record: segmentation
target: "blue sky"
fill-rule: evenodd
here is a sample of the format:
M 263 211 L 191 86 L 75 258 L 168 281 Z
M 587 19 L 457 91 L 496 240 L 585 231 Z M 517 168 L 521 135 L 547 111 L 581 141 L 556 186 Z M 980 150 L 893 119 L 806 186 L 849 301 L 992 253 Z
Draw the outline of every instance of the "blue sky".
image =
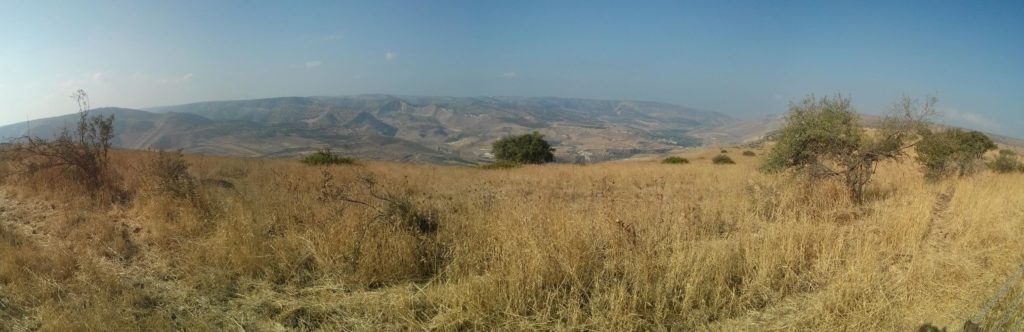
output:
M 880 113 L 902 94 L 918 97 L 938 95 L 945 122 L 1024 138 L 1024 1 L 889 2 L 847 1 L 792 2 L 788 1 L 631 2 L 575 1 L 450 1 L 282 2 L 244 1 L 25 1 L 3 4 L 0 14 L 0 125 L 75 111 L 68 94 L 79 87 L 88 90 L 95 106 L 147 107 L 200 101 L 267 97 L 380 93 L 412 95 L 486 96 L 498 95 L 547 96 L 664 101 L 749 118 L 786 111 L 789 102 L 807 94 L 846 93 L 862 113 Z

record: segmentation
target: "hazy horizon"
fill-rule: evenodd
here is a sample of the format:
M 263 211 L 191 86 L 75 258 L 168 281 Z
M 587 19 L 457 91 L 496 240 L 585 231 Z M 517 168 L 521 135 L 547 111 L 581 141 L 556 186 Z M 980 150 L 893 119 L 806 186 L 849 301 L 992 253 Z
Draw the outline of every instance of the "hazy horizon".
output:
M 861 113 L 878 114 L 903 94 L 918 98 L 937 94 L 943 123 L 1024 138 L 1024 97 L 1016 90 L 1024 84 L 1024 39 L 1024 3 L 913 2 L 909 3 L 724 2 L 706 3 L 650 2 L 642 4 L 603 2 L 545 2 L 487 3 L 458 1 L 438 3 L 407 2 L 223 3 L 184 2 L 158 3 L 102 2 L 30 2 L 10 4 L 0 16 L 0 99 L 0 125 L 74 112 L 75 104 L 66 96 L 79 87 L 90 93 L 94 107 L 145 108 L 210 101 L 297 96 L 343 96 L 365 94 L 472 97 L 510 96 L 657 101 L 749 119 L 785 112 L 789 102 L 810 94 L 847 93 Z

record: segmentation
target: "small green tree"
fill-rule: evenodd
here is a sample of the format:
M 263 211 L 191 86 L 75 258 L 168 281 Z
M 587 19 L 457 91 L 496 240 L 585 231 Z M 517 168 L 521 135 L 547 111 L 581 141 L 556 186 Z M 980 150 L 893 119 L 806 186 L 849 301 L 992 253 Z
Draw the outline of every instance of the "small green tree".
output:
M 1024 172 L 1024 164 L 1020 160 L 1017 153 L 1014 150 L 1006 149 L 1001 150 L 993 161 L 989 163 L 989 167 L 994 171 L 1000 173 Z
M 918 155 L 916 159 L 924 167 L 925 177 L 930 180 L 936 180 L 945 176 L 952 175 L 964 176 L 974 172 L 975 166 L 987 151 L 998 148 L 991 139 L 983 133 L 952 128 L 940 132 L 934 133 L 928 130 L 923 131 L 922 138 L 916 147 Z
M 527 164 L 540 164 L 554 161 L 553 148 L 542 138 L 545 136 L 537 132 L 516 136 L 508 136 L 494 142 L 492 146 L 492 150 L 495 157 L 499 162 L 507 162 Z
M 906 150 L 914 146 L 917 133 L 926 127 L 926 119 L 934 114 L 935 98 L 929 98 L 921 107 L 916 100 L 904 97 L 893 106 L 877 133 L 868 134 L 860 122 L 860 116 L 853 110 L 850 98 L 839 95 L 831 97 L 816 98 L 810 95 L 799 103 L 792 104 L 784 126 L 776 135 L 776 144 L 765 159 L 761 169 L 767 172 L 777 172 L 788 170 L 806 171 L 814 178 L 842 176 L 853 201 L 859 203 L 863 201 L 864 189 L 871 179 L 878 161 L 901 158 Z

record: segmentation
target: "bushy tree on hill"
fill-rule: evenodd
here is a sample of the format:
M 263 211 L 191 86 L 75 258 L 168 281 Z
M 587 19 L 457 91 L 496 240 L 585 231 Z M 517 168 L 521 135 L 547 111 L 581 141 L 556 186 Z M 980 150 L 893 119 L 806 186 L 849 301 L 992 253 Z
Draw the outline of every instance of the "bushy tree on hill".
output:
M 929 98 L 922 107 L 916 100 L 904 97 L 892 107 L 891 114 L 886 117 L 877 133 L 868 134 L 860 122 L 860 117 L 853 109 L 850 98 L 837 95 L 818 98 L 808 96 L 800 102 L 792 104 L 784 127 L 777 133 L 777 143 L 767 155 L 762 168 L 766 172 L 775 172 L 787 170 L 805 171 L 815 178 L 838 176 L 842 177 L 853 201 L 859 203 L 863 201 L 864 189 L 870 181 L 878 162 L 902 157 L 905 151 L 914 145 L 919 132 L 926 127 L 926 120 L 934 114 L 935 98 Z
M 952 128 L 936 133 L 927 130 L 923 132 L 922 139 L 917 145 L 917 160 L 924 168 L 926 178 L 930 180 L 936 180 L 945 176 L 952 175 L 965 176 L 976 170 L 979 163 L 986 152 L 997 148 L 993 141 L 983 133 Z
M 492 146 L 492 151 L 495 157 L 499 162 L 529 164 L 540 164 L 554 161 L 553 148 L 543 139 L 544 135 L 537 132 L 516 136 L 508 136 L 494 142 Z
M 999 151 L 998 155 L 996 157 L 989 165 L 993 171 L 1001 173 L 1024 172 L 1024 164 L 1020 161 L 1017 153 L 1013 150 L 1008 149 L 1004 149 Z

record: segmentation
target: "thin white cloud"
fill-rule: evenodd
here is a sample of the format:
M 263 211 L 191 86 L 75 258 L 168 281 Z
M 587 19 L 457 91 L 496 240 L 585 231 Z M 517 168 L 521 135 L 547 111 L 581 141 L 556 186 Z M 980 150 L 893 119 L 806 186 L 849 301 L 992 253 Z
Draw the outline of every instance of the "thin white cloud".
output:
M 54 77 L 61 81 L 55 84 L 62 88 L 80 88 L 100 86 L 110 83 L 111 79 L 111 76 L 109 72 L 94 72 L 92 73 L 86 73 L 69 77 L 61 74 L 58 74 Z
M 998 129 L 1002 127 L 995 121 L 981 114 L 969 112 L 961 111 L 955 108 L 943 109 L 942 113 L 949 119 L 984 129 Z
M 321 65 L 321 61 L 317 60 L 313 60 L 309 61 L 306 61 L 305 63 L 305 67 L 308 68 L 315 68 L 320 66 Z
M 92 75 L 91 79 L 93 83 L 100 84 L 104 84 L 106 81 L 106 77 L 103 72 L 96 72 Z
M 176 78 L 165 78 L 160 80 L 160 84 L 178 84 L 189 83 L 193 81 L 195 76 L 193 73 L 188 73 Z
M 517 73 L 513 72 L 504 72 L 503 74 L 502 72 L 502 77 L 507 78 L 514 78 L 518 76 Z
M 394 51 L 389 51 L 385 53 L 385 60 L 388 61 L 393 61 L 397 59 L 399 55 L 399 53 Z
M 58 84 L 62 87 L 68 88 L 82 85 L 83 81 L 82 80 L 72 79 L 67 79 Z

